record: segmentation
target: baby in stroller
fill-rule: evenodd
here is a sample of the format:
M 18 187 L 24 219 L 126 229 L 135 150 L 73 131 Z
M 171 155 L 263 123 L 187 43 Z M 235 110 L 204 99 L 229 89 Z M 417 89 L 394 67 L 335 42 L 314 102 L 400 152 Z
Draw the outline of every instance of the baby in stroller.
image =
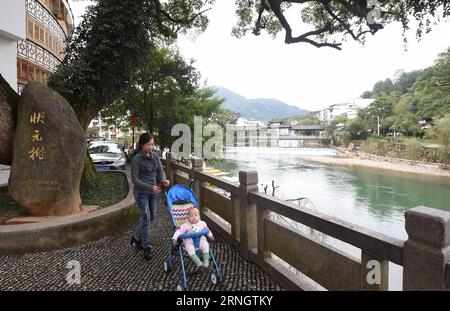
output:
M 198 208 L 194 207 L 189 209 L 187 217 L 187 221 L 178 228 L 175 232 L 172 238 L 174 247 L 176 247 L 178 243 L 178 237 L 183 234 L 190 233 L 196 233 L 208 228 L 206 223 L 200 219 L 200 214 Z M 200 236 L 199 247 L 202 253 L 203 263 L 199 258 L 196 253 L 196 247 L 193 239 L 191 238 L 184 239 L 183 243 L 184 247 L 190 258 L 198 268 L 204 269 L 208 269 L 209 265 L 209 244 L 205 236 Z M 214 241 L 214 237 L 210 230 L 207 236 L 211 241 Z

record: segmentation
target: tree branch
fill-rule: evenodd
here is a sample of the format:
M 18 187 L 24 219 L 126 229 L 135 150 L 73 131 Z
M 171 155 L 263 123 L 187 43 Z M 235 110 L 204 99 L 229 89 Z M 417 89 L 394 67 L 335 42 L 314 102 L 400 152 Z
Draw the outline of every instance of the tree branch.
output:
M 292 36 L 289 42 L 286 41 L 286 43 L 292 43 L 305 42 L 310 44 L 319 48 L 322 47 L 329 47 L 334 48 L 338 50 L 342 50 L 341 45 L 343 44 L 341 43 L 319 43 L 307 37 L 314 35 L 318 35 L 327 32 L 331 31 L 331 23 L 328 23 L 325 27 L 321 29 L 308 32 L 294 38 Z
M 260 35 L 260 31 L 263 27 L 261 23 L 261 20 L 263 12 L 266 10 L 265 3 L 266 5 L 265 0 L 261 0 L 261 4 L 258 13 L 258 17 L 256 22 L 255 23 L 255 27 L 253 30 L 253 34 L 256 35 Z
M 188 19 L 179 19 L 173 18 L 170 14 L 163 10 L 160 11 L 167 19 L 173 23 L 180 24 L 186 24 L 188 25 L 192 23 L 197 17 L 210 10 L 212 9 L 210 8 L 208 8 L 196 14 L 192 17 Z
M 326 11 L 334 20 L 338 21 L 340 25 L 341 25 L 346 29 L 348 34 L 350 34 L 355 41 L 358 41 L 361 36 L 367 33 L 374 33 L 375 31 L 371 29 L 372 30 L 368 30 L 361 32 L 357 35 L 355 35 L 355 34 L 348 23 L 345 22 L 336 15 L 329 6 L 330 5 L 326 2 L 322 2 L 323 5 Z
M 269 0 L 269 2 L 271 9 L 280 22 L 286 33 L 285 43 L 292 43 L 305 42 L 317 47 L 331 47 L 336 49 L 341 50 L 340 45 L 343 45 L 340 43 L 319 43 L 307 37 L 314 35 L 318 35 L 332 30 L 331 23 L 328 23 L 325 27 L 321 29 L 308 32 L 301 35 L 297 37 L 292 37 L 292 30 L 283 13 L 281 10 L 281 2 L 300 3 L 305 3 L 313 0 Z
M 162 9 L 161 2 L 158 0 L 156 1 L 152 1 L 158 14 L 156 14 L 157 18 L 158 28 L 162 33 L 166 33 L 163 31 L 164 26 L 162 21 L 161 19 L 161 15 L 163 16 L 172 23 L 174 24 L 181 25 L 185 25 L 189 26 L 193 21 L 201 15 L 210 10 L 212 9 L 210 8 L 206 9 L 194 15 L 190 18 L 175 18 L 169 14 L 169 13 Z M 180 26 L 177 31 L 181 28 Z

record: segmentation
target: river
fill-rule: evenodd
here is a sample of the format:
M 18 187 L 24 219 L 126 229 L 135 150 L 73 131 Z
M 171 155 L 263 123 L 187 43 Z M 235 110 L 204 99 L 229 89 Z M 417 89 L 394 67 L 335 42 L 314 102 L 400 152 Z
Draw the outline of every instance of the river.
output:
M 275 196 L 284 199 L 295 199 L 301 197 L 306 197 L 307 206 L 320 212 L 372 230 L 404 240 L 408 239 L 404 226 L 404 214 L 406 210 L 418 206 L 425 206 L 450 211 L 450 178 L 419 175 L 360 168 L 356 169 L 324 165 L 306 161 L 301 158 L 302 155 L 334 155 L 336 151 L 329 149 L 288 149 L 266 148 L 232 148 L 227 150 L 224 161 L 218 161 L 211 164 L 215 167 L 231 173 L 228 179 L 237 180 L 239 170 L 256 170 L 258 174 L 260 191 L 264 193 L 264 188 L 267 184 L 267 194 L 272 194 L 272 179 L 276 187 Z M 390 289 L 401 289 L 401 267 L 391 264 L 390 269 Z M 360 250 L 325 236 L 327 242 L 357 257 Z

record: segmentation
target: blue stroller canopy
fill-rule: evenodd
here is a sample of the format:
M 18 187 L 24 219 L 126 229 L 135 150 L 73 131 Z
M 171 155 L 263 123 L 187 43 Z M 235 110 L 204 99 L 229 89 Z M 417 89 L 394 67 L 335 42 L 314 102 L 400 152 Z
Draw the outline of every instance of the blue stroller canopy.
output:
M 170 212 L 172 210 L 172 206 L 173 202 L 178 201 L 183 201 L 190 202 L 194 204 L 198 207 L 198 202 L 196 197 L 193 191 L 188 187 L 184 185 L 180 184 L 176 184 L 170 188 L 167 193 L 167 204 Z

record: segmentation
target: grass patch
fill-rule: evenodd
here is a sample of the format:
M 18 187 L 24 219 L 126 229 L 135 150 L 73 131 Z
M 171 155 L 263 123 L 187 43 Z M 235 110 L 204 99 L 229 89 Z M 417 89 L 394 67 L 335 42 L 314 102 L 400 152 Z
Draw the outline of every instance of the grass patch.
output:
M 111 172 L 98 172 L 100 178 L 99 187 L 90 191 L 81 194 L 82 205 L 97 205 L 101 208 L 107 207 L 119 202 L 126 198 L 128 194 L 128 182 L 126 177 L 124 174 Z M 25 210 L 17 204 L 8 192 L 1 188 L 0 193 L 0 225 L 5 224 L 6 221 L 17 216 L 26 214 Z
M 109 206 L 119 202 L 124 199 L 125 199 L 128 194 L 129 189 L 127 179 L 125 175 L 121 173 L 109 172 L 98 172 L 100 178 L 99 187 L 90 191 L 81 194 L 81 198 L 84 205 L 97 205 L 101 208 Z
M 23 208 L 18 205 L 7 191 L 0 191 L 0 225 L 5 224 L 6 221 L 12 218 L 22 214 L 25 214 L 26 212 Z

